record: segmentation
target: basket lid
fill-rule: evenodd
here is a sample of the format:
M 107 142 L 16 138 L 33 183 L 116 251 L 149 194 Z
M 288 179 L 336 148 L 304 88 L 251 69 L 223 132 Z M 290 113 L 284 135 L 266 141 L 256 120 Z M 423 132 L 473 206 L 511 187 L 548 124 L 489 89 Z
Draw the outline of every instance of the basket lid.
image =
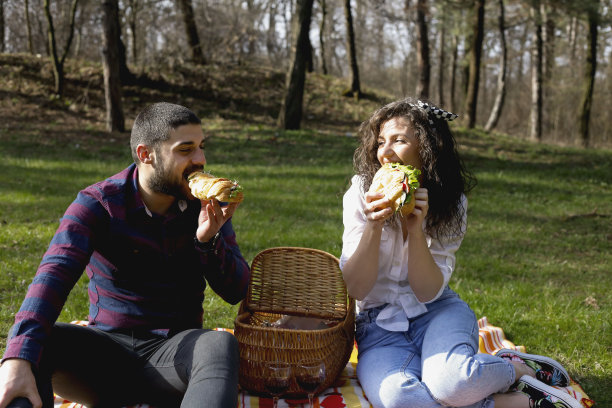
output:
M 346 288 L 339 265 L 338 258 L 324 251 L 310 248 L 290 247 L 277 247 L 264 250 L 257 254 L 251 263 L 251 273 L 249 289 L 245 301 L 248 308 L 253 311 L 336 319 L 342 319 L 346 316 L 348 297 Z

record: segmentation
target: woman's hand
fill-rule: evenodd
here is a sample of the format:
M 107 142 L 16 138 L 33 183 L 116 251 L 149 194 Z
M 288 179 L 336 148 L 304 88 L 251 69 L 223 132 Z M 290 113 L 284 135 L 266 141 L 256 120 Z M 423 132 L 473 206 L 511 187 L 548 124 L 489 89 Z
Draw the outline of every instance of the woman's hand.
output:
M 365 215 L 368 222 L 382 225 L 387 219 L 393 215 L 393 210 L 391 207 L 391 202 L 387 199 L 383 193 L 377 192 L 367 192 L 365 195 L 366 204 L 364 210 Z
M 406 230 L 408 234 L 412 234 L 416 232 L 423 232 L 423 221 L 427 215 L 429 206 L 428 201 L 428 191 L 425 187 L 416 189 L 414 194 L 415 198 L 415 207 L 412 213 L 406 218 L 405 223 Z
M 423 228 L 423 222 L 428 212 L 428 190 L 425 188 L 418 188 L 415 192 L 415 209 L 403 222 L 407 233 L 410 237 L 409 242 L 408 273 L 408 281 L 415 295 L 420 302 L 427 302 L 433 299 L 440 290 L 444 282 L 442 273 L 434 260 L 428 247 L 426 237 Z

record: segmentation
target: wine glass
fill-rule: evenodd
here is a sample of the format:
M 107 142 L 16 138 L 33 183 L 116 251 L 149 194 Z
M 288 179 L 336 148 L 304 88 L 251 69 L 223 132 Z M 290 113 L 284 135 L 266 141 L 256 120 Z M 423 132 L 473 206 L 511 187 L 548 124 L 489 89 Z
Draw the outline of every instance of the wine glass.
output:
M 315 393 L 319 387 L 325 380 L 325 365 L 323 361 L 317 359 L 301 360 L 297 366 L 296 375 L 296 379 L 300 388 L 308 394 L 309 404 L 310 408 L 314 406 L 313 401 Z
M 291 375 L 291 366 L 289 363 L 281 362 L 273 362 L 266 365 L 265 370 L 265 388 L 273 397 L 273 407 L 277 408 L 278 404 L 278 400 L 281 395 L 286 392 L 290 385 Z

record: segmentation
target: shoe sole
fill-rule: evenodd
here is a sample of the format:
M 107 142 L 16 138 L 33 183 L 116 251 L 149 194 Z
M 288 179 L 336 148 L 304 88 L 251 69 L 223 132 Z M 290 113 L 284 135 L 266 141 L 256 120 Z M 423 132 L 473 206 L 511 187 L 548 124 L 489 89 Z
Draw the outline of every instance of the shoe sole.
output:
M 535 361 L 540 363 L 544 363 L 554 367 L 561 372 L 565 380 L 565 384 L 559 386 L 566 386 L 570 384 L 570 377 L 568 373 L 564 367 L 560 363 L 553 359 L 548 357 L 519 352 L 520 351 L 509 349 L 499 349 L 495 354 L 495 356 L 499 356 L 501 354 L 511 354 L 516 356 L 524 360 L 530 360 Z
M 574 398 L 568 393 L 553 387 L 547 385 L 536 379 L 532 377 L 526 376 L 522 376 L 519 381 L 527 384 L 531 387 L 546 393 L 553 396 L 562 401 L 568 406 L 572 408 L 584 408 L 580 401 L 579 401 Z

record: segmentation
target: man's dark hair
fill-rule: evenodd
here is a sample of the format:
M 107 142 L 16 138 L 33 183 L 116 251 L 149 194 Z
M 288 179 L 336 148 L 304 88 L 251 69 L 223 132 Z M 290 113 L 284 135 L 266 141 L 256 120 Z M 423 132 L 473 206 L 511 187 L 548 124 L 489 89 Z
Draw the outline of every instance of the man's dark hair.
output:
M 135 162 L 139 162 L 136 152 L 136 147 L 140 144 L 144 144 L 150 146 L 155 150 L 160 143 L 169 139 L 171 130 L 175 129 L 183 125 L 194 124 L 201 124 L 201 121 L 194 112 L 183 106 L 164 102 L 161 102 L 145 107 L 137 116 L 132 127 L 130 144 L 132 156 Z

